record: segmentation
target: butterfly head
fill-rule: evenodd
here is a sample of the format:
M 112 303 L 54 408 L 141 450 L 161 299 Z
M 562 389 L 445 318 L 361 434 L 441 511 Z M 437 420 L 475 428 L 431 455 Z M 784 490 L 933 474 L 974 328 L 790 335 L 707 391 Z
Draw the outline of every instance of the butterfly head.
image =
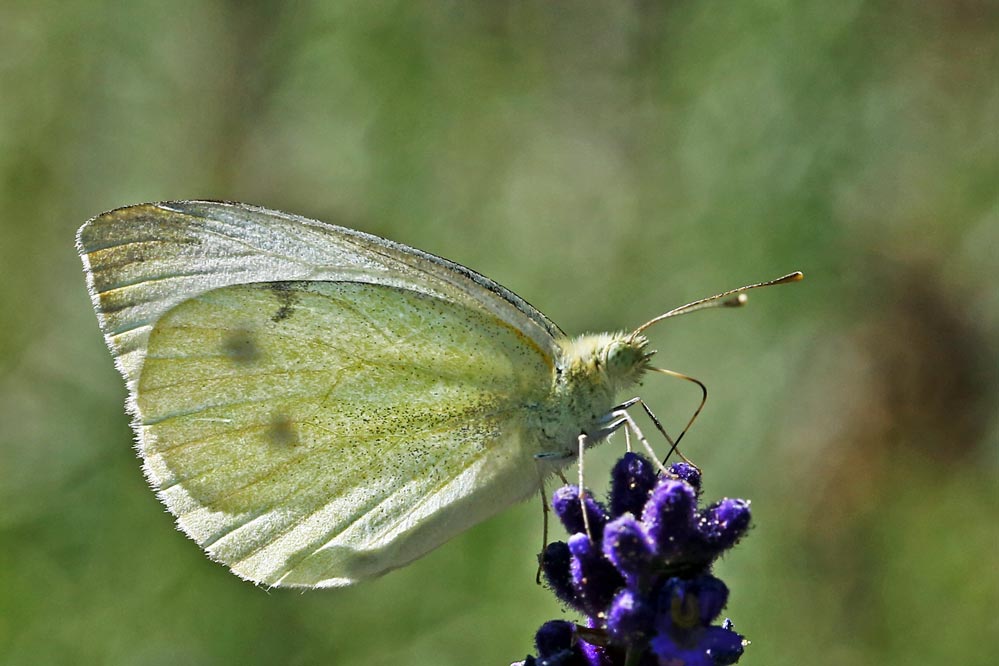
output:
M 588 378 L 585 382 L 609 388 L 614 393 L 636 383 L 647 368 L 652 353 L 645 350 L 649 341 L 643 336 L 620 333 L 606 333 L 593 335 L 584 335 L 569 341 L 564 351 L 565 365 L 563 369 L 572 383 L 572 378 L 584 376 Z
M 645 351 L 649 341 L 642 335 L 633 336 L 629 335 L 612 338 L 604 347 L 602 351 L 604 371 L 610 382 L 623 388 L 638 381 L 647 368 L 650 360 L 654 352 Z

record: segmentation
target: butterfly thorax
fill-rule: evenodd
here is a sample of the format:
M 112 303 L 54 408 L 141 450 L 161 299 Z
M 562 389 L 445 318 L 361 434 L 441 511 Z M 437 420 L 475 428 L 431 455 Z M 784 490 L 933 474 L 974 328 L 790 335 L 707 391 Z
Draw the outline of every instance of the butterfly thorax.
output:
M 555 377 L 551 393 L 540 420 L 542 453 L 555 453 L 574 454 L 578 447 L 578 435 L 586 433 L 593 444 L 601 440 L 608 415 L 618 403 L 617 396 L 638 382 L 646 369 L 651 354 L 645 351 L 647 341 L 644 337 L 623 333 L 604 333 L 568 338 L 558 341 L 560 354 L 556 361 Z

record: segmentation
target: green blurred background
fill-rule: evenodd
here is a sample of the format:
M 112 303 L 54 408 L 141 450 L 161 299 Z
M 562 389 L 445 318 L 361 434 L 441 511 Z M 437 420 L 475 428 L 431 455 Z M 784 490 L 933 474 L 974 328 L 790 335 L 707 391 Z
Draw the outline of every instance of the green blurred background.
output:
M 999 4 L 985 0 L 666 2 L 0 2 L 0 23 L 0 664 L 507 664 L 531 650 L 533 631 L 545 619 L 569 617 L 533 580 L 541 521 L 536 502 L 515 507 L 404 569 L 352 589 L 306 593 L 255 588 L 207 560 L 146 489 L 122 407 L 125 393 L 96 327 L 72 239 L 78 225 L 104 210 L 142 201 L 197 197 L 246 201 L 371 231 L 459 261 L 515 290 L 571 332 L 632 327 L 678 303 L 800 268 L 806 282 L 757 293 L 747 310 L 696 314 L 653 330 L 659 363 L 707 382 L 712 396 L 685 449 L 706 472 L 706 495 L 752 498 L 756 529 L 717 569 L 733 590 L 727 614 L 753 642 L 743 665 L 992 664 L 999 644 L 999 527 L 996 517 L 999 482 Z M 649 378 L 642 394 L 675 431 L 696 407 L 697 391 L 683 382 Z M 622 451 L 619 443 L 602 447 L 587 467 L 595 478 Z

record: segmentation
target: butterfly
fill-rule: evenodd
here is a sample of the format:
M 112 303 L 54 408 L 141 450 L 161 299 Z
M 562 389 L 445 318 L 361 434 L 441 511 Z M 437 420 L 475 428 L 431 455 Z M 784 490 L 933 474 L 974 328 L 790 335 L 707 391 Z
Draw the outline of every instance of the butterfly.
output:
M 128 390 L 127 405 L 146 477 L 183 532 L 240 577 L 268 586 L 337 587 L 372 578 L 415 560 L 458 533 L 538 491 L 546 477 L 574 461 L 582 451 L 623 426 L 639 431 L 618 397 L 652 368 L 643 329 L 665 317 L 689 311 L 751 288 L 800 279 L 800 273 L 701 300 L 656 318 L 633 332 L 568 337 L 552 321 L 514 293 L 468 268 L 425 252 L 366 233 L 240 203 L 181 201 L 130 206 L 99 215 L 81 226 L 76 239 L 99 324 Z

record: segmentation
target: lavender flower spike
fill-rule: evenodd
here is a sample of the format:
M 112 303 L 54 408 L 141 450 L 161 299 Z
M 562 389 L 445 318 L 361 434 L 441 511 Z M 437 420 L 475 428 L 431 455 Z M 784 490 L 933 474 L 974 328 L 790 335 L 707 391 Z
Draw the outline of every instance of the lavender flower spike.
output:
M 561 601 L 586 617 L 580 624 L 562 621 L 545 623 L 536 639 L 537 656 L 520 663 L 529 666 L 726 666 L 738 662 L 748 642 L 734 630 L 729 620 L 716 624 L 728 600 L 729 588 L 710 573 L 713 562 L 746 534 L 751 518 L 749 501 L 727 498 L 698 510 L 701 472 L 688 464 L 674 463 L 667 474 L 657 478 L 655 465 L 638 454 L 628 453 L 613 467 L 608 509 L 587 492 L 584 502 L 591 534 L 585 533 L 578 487 L 559 488 L 553 498 L 554 510 L 571 535 L 567 543 L 557 542 L 548 545 L 541 559 L 546 581 Z

